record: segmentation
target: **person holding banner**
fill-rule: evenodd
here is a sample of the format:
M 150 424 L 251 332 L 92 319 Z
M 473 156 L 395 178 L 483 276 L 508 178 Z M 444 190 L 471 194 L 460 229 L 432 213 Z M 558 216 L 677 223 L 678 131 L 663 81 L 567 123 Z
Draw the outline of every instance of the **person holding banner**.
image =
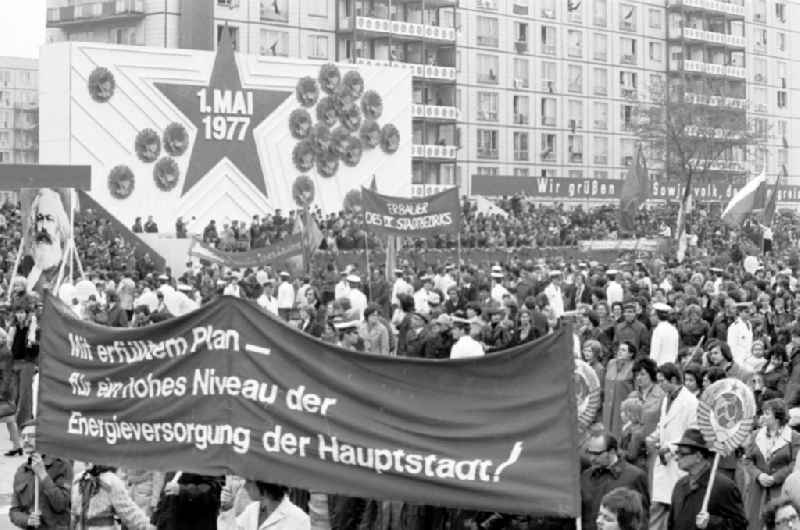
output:
M 70 462 L 54 457 L 36 452 L 36 420 L 31 420 L 23 426 L 21 437 L 23 449 L 28 458 L 16 471 L 13 483 L 13 495 L 9 515 L 11 522 L 20 528 L 58 529 L 65 530 L 70 526 L 70 487 L 72 483 L 72 466 Z M 34 491 L 37 484 L 40 491 Z M 35 508 L 38 496 L 38 510 Z
M 668 530 L 717 529 L 743 530 L 748 527 L 744 512 L 741 495 L 734 482 L 723 474 L 716 474 L 710 493 L 706 510 L 702 509 L 712 467 L 709 461 L 713 453 L 709 448 L 700 430 L 692 428 L 686 430 L 681 438 L 676 444 L 676 456 L 679 468 L 686 474 L 675 485 L 671 498 L 671 508 L 669 513 Z

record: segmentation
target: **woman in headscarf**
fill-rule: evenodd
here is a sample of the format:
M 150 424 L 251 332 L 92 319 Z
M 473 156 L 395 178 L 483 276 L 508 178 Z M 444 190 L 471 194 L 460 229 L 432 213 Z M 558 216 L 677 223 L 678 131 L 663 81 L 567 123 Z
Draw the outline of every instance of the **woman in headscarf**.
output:
M 117 519 L 121 522 L 127 530 L 147 530 L 151 529 L 149 520 L 144 511 L 133 501 L 128 493 L 125 483 L 115 473 L 116 469 L 108 466 L 90 465 L 86 471 L 73 483 L 71 501 L 71 528 L 78 530 L 117 530 Z

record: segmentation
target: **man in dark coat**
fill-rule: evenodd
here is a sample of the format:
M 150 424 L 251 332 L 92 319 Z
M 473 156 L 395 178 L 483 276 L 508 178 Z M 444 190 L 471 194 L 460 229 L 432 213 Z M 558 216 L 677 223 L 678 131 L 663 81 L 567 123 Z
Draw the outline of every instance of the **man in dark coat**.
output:
M 129 321 L 127 313 L 120 305 L 119 301 L 119 297 L 116 292 L 109 291 L 106 295 L 108 306 L 107 315 L 108 313 L 107 326 L 114 327 L 127 328 L 129 325 Z
M 711 467 L 709 460 L 712 454 L 699 429 L 687 429 L 677 445 L 678 468 L 688 473 L 677 482 L 673 490 L 668 525 L 669 530 L 715 529 L 736 530 L 745 530 L 748 523 L 744 513 L 741 495 L 733 481 L 723 474 L 717 473 L 712 488 L 707 511 L 701 511 L 704 496 L 708 485 Z
M 609 434 L 600 434 L 589 439 L 586 446 L 586 451 L 591 461 L 592 466 L 581 474 L 582 529 L 595 530 L 597 517 L 601 501 L 605 494 L 618 487 L 626 487 L 640 494 L 645 507 L 649 506 L 649 496 L 647 474 L 642 470 L 626 461 L 617 454 L 618 443 L 615 437 Z

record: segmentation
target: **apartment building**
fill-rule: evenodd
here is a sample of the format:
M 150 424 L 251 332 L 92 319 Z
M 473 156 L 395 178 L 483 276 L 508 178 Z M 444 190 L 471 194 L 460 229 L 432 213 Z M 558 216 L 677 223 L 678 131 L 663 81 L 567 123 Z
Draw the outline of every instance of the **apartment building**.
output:
M 211 49 L 226 22 L 238 50 L 247 53 L 386 65 L 413 70 L 414 161 L 412 177 L 417 193 L 457 184 L 468 193 L 473 176 L 491 181 L 491 177 L 564 177 L 585 181 L 623 178 L 633 157 L 637 139 L 632 135 L 633 96 L 645 94 L 653 82 L 666 82 L 690 104 L 743 113 L 747 121 L 757 119 L 768 136 L 767 172 L 777 174 L 785 166 L 791 181 L 800 181 L 800 59 L 788 51 L 800 44 L 800 33 L 788 21 L 800 19 L 800 0 L 191 0 L 48 0 L 48 35 L 51 40 L 93 40 L 118 43 Z M 719 179 L 742 178 L 761 160 L 752 160 L 743 153 L 732 153 L 714 172 Z M 662 169 L 656 160 L 648 161 L 652 177 L 658 178 Z

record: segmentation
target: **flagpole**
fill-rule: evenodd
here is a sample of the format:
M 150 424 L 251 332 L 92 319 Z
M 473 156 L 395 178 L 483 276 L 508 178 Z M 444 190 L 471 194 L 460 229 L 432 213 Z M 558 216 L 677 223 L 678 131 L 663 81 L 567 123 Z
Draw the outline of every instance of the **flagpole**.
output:
M 462 247 L 460 235 L 460 230 L 457 234 L 457 262 L 456 266 L 457 270 L 457 285 L 460 289 L 461 285 L 461 265 Z

